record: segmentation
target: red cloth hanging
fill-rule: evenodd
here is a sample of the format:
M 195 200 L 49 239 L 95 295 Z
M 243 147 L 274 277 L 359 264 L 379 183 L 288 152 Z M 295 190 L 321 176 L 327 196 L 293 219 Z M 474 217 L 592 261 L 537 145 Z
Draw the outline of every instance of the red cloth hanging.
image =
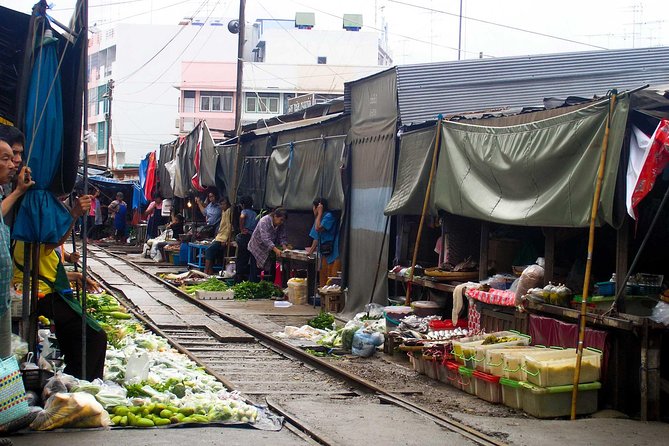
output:
M 196 145 L 194 165 L 195 165 L 195 173 L 191 179 L 191 183 L 195 189 L 201 192 L 205 191 L 205 188 L 201 186 L 199 177 L 200 175 L 200 166 L 201 150 L 203 134 L 204 133 L 202 124 L 200 124 L 199 129 L 198 140 Z
M 149 153 L 149 160 L 147 168 L 146 178 L 144 186 L 144 196 L 149 202 L 153 200 L 153 195 L 157 188 L 157 172 L 156 151 Z
M 637 207 L 639 203 L 652 189 L 657 178 L 662 172 L 669 162 L 669 120 L 662 119 L 652 137 L 651 145 L 638 178 L 631 200 L 631 208 L 638 219 Z

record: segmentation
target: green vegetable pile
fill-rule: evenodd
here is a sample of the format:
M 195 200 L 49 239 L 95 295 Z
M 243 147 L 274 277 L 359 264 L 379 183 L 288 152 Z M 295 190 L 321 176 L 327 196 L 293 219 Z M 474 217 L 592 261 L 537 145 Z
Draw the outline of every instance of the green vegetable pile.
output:
M 151 383 L 147 381 L 143 381 L 139 383 L 125 384 L 128 398 L 143 397 L 151 397 L 155 392 L 153 391 L 162 392 L 169 391 L 178 398 L 183 398 L 187 387 L 192 387 L 193 383 L 189 381 L 176 378 L 168 378 L 165 382 Z
M 332 329 L 335 319 L 333 315 L 322 310 L 319 315 L 309 321 L 308 325 L 314 328 L 325 330 L 326 329 Z
M 195 285 L 185 286 L 183 288 L 186 293 L 191 294 L 195 294 L 196 290 L 205 291 L 226 291 L 230 288 L 224 282 L 212 277 L 201 283 Z
M 118 348 L 122 347 L 125 336 L 132 333 L 143 332 L 142 326 L 134 320 L 124 307 L 121 306 L 114 296 L 108 294 L 104 292 L 99 294 L 87 294 L 87 314 L 98 322 L 107 334 L 109 344 Z
M 281 289 L 276 286 L 272 283 L 266 281 L 262 281 L 257 283 L 245 281 L 235 285 L 231 288 L 234 292 L 234 298 L 237 300 L 264 299 L 269 299 L 272 297 L 282 297 L 283 293 Z

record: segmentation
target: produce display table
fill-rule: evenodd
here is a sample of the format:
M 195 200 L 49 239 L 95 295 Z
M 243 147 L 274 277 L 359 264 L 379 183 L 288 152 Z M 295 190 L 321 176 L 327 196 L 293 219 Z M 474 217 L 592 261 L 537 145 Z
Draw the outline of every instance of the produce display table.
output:
M 455 282 L 451 283 L 446 283 L 435 280 L 428 277 L 416 276 L 413 280 L 413 284 L 424 287 L 446 292 L 452 293 L 458 283 Z M 394 292 L 394 297 L 397 298 L 398 292 L 397 294 L 398 283 L 408 283 L 410 278 L 390 272 L 387 274 L 388 279 L 395 281 Z
M 188 242 L 188 248 L 187 265 L 191 267 L 203 270 L 205 266 L 205 252 L 207 248 L 212 244 L 210 243 Z M 221 270 L 222 266 L 218 265 L 214 265 L 213 270 Z
M 187 265 L 191 267 L 203 270 L 205 266 L 205 251 L 213 243 L 192 242 L 188 242 L 187 261 Z M 213 270 L 217 271 L 225 268 L 225 265 L 214 264 Z M 231 242 L 231 249 L 235 249 L 234 255 L 236 252 L 236 242 Z M 225 257 L 225 263 L 227 263 L 228 257 Z
M 308 256 L 305 250 L 283 250 L 280 260 L 282 268 L 284 272 L 282 279 L 282 287 L 286 287 L 291 274 L 285 274 L 288 272 L 298 268 L 293 267 L 296 264 L 301 264 L 306 267 L 307 273 L 307 296 L 310 298 L 315 296 L 317 277 L 317 261 L 316 256 Z

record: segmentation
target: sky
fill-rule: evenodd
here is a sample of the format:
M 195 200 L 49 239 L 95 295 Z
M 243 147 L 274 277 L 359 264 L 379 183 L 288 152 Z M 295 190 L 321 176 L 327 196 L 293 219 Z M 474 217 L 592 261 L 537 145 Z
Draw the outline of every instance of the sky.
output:
M 556 2 L 539 0 L 383 0 L 246 0 L 246 21 L 251 22 L 258 18 L 294 19 L 295 12 L 315 12 L 317 29 L 340 29 L 343 13 L 363 14 L 363 31 L 379 31 L 387 24 L 389 49 L 395 64 L 409 64 L 484 57 L 486 58 L 551 53 L 669 45 L 669 24 L 666 20 L 666 0 L 563 0 Z M 184 17 L 212 17 L 229 18 L 238 16 L 239 0 L 89 0 L 90 22 L 100 29 L 112 28 L 115 23 L 157 24 L 176 24 Z M 77 0 L 51 0 L 52 16 L 67 24 L 72 14 Z M 3 6 L 29 13 L 34 0 L 3 0 Z M 463 19 L 460 33 L 459 11 L 461 2 Z

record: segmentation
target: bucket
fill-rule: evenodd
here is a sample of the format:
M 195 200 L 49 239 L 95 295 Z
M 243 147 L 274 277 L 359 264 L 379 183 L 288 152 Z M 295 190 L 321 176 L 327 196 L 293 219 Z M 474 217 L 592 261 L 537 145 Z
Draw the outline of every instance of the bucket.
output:
M 399 326 L 400 321 L 413 312 L 410 306 L 388 306 L 384 308 L 384 315 L 386 322 L 386 333 L 390 332 Z
M 293 278 L 288 281 L 288 298 L 289 302 L 295 305 L 300 304 L 307 304 L 307 288 L 306 279 L 298 278 Z
M 434 315 L 438 315 L 444 309 L 437 302 L 431 301 L 416 301 L 412 303 L 415 314 L 420 317 L 425 317 Z

